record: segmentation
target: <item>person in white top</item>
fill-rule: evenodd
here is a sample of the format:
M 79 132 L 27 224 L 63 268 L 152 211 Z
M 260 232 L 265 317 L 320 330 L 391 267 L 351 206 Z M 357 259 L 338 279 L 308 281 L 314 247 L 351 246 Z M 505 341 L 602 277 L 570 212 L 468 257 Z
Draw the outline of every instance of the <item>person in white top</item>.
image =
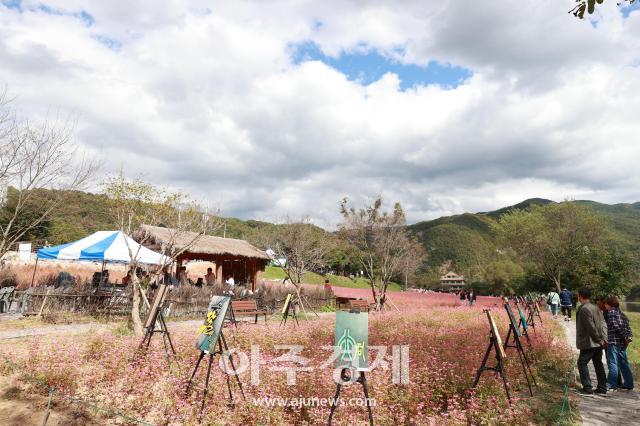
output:
M 547 295 L 547 303 L 549 306 L 552 314 L 554 318 L 557 318 L 558 307 L 560 303 L 560 298 L 559 294 L 554 290 L 556 289 L 552 289 Z
M 231 290 L 233 290 L 235 285 L 235 281 L 233 277 L 234 276 L 229 276 L 227 280 L 226 279 L 226 284 L 228 285 Z

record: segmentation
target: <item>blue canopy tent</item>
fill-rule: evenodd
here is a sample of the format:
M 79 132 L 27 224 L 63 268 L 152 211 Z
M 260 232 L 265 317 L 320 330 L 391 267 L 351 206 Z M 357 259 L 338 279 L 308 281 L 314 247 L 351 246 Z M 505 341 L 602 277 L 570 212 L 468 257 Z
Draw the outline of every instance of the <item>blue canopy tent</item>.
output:
M 31 286 L 34 280 L 39 259 L 48 260 L 85 261 L 102 262 L 104 268 L 104 263 L 132 263 L 132 255 L 135 262 L 140 264 L 164 266 L 168 262 L 168 258 L 141 245 L 136 242 L 121 231 L 99 231 L 77 241 L 52 247 L 42 248 L 37 251 L 36 260 Z

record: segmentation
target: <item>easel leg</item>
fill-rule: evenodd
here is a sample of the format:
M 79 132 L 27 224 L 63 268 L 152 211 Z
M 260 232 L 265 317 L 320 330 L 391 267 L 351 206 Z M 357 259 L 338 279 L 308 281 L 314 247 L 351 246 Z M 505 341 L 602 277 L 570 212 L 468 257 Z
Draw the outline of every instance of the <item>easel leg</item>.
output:
M 523 353 L 519 347 L 515 348 L 517 349 L 519 356 L 520 360 L 527 383 L 529 391 L 530 391 L 530 395 L 533 396 L 533 392 L 531 386 L 529 375 L 531 372 L 523 356 L 524 356 Z
M 509 402 L 511 405 L 511 399 L 507 381 L 506 376 L 504 372 L 504 365 L 499 355 L 499 350 L 497 341 L 494 338 L 493 342 L 496 351 L 497 369 L 502 379 L 505 390 Z
M 364 395 L 365 397 L 365 401 L 368 413 L 369 421 L 370 426 L 373 426 L 374 423 L 373 418 L 372 409 L 370 403 L 368 391 L 368 387 L 365 374 L 364 372 L 360 372 L 360 376 L 357 381 L 363 386 Z
M 186 389 L 185 395 L 188 395 L 189 389 L 193 379 L 199 367 L 200 362 L 201 362 L 205 355 L 205 351 L 201 351 L 193 372 L 188 382 Z
M 209 355 L 209 359 L 207 371 L 203 396 L 200 414 L 203 412 L 208 392 L 208 388 L 210 377 L 211 370 L 214 356 L 215 355 L 210 353 Z
M 237 370 L 231 355 L 229 355 L 229 360 L 231 365 L 242 396 L 243 400 L 246 400 L 241 381 L 238 374 L 237 375 Z M 226 351 L 229 352 L 228 347 L 226 341 L 223 334 L 221 333 L 220 337 Z
M 476 387 L 479 381 L 481 375 L 484 370 L 490 354 L 492 347 L 493 343 L 490 343 L 488 347 L 482 362 L 481 365 L 477 371 L 477 372 L 472 388 Z
M 233 405 L 233 396 L 231 388 L 229 375 L 227 369 L 226 364 L 223 359 L 223 365 L 224 373 L 226 377 L 226 382 L 228 390 L 229 398 L 229 403 L 232 407 Z M 221 337 L 220 339 L 219 337 L 218 342 L 219 351 L 221 359 L 223 358 L 224 352 Z M 229 359 L 231 359 L 231 356 L 229 356 Z
M 531 369 L 530 364 L 526 356 L 526 354 L 522 345 L 520 339 L 516 339 L 516 343 L 517 347 L 518 350 L 521 355 L 521 361 L 524 361 L 523 368 L 526 366 L 527 369 L 535 386 L 537 386 L 537 383 Z M 531 392 L 531 387 L 528 380 L 527 381 Z M 525 374 L 526 376 L 526 371 Z
M 169 350 L 167 343 L 166 336 L 164 333 L 162 333 L 162 337 L 164 349 L 167 360 L 169 366 L 170 368 L 171 362 Z
M 176 356 L 176 352 L 171 340 L 169 331 L 164 318 L 162 314 L 160 316 L 161 327 L 162 326 L 164 333 L 166 336 L 171 350 L 174 356 L 175 354 Z
M 332 424 L 332 419 L 334 414 L 337 407 L 337 404 L 341 389 L 342 385 L 337 383 L 336 392 L 332 401 L 331 402 L 331 408 L 329 417 L 328 421 L 328 425 L 331 426 Z
M 508 333 L 506 337 L 504 342 L 504 346 L 505 348 L 509 346 L 509 342 L 511 335 L 512 331 L 512 327 L 510 324 L 509 328 Z

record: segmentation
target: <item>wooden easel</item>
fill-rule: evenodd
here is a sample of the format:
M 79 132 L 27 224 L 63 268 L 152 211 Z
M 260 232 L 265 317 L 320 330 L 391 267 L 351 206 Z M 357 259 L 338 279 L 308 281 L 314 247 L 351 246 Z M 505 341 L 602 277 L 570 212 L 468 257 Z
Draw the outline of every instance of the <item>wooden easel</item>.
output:
M 351 382 L 351 373 L 349 368 L 343 368 L 340 374 L 340 378 L 342 382 L 337 384 L 335 396 L 331 402 L 331 409 L 328 421 L 328 425 L 331 426 L 334 413 L 337 407 L 337 403 L 342 387 L 342 383 Z M 370 426 L 374 425 L 373 415 L 368 392 L 368 387 L 364 370 L 360 371 L 358 379 L 356 379 L 356 383 L 362 385 L 365 402 L 367 408 L 369 421 Z
M 232 304 L 230 304 L 227 310 L 225 321 L 229 321 L 235 328 L 237 331 L 237 325 L 238 323 L 235 317 L 235 312 L 234 312 Z
M 529 376 L 530 376 L 535 386 L 537 387 L 537 383 L 530 367 L 530 365 L 520 340 L 520 335 L 514 323 L 513 313 L 509 313 L 510 320 L 509 325 L 509 330 L 503 346 L 505 350 L 508 348 L 514 348 L 517 350 L 530 393 L 532 397 L 533 393 Z M 510 339 L 513 334 L 513 344 L 509 344 Z M 505 310 L 508 306 L 505 302 Z
M 295 312 L 297 304 L 296 300 L 291 299 L 285 308 L 283 315 L 282 313 L 282 318 L 279 325 L 282 326 L 282 325 L 286 325 L 288 317 L 292 317 L 295 321 L 297 326 L 299 326 L 299 324 L 297 316 Z
M 504 387 L 509 403 L 511 403 L 511 399 L 506 376 L 502 354 L 505 350 L 500 345 L 498 336 L 494 332 L 493 321 L 490 314 L 490 310 L 486 309 L 484 311 L 487 315 L 490 325 L 490 331 L 489 344 L 482 362 L 477 372 L 472 388 L 476 387 L 480 379 L 481 375 L 484 371 L 494 371 L 498 373 L 502 379 Z M 492 350 L 495 352 L 496 364 L 495 366 L 487 366 L 487 361 Z
M 540 324 L 542 324 L 542 320 L 540 311 L 538 303 L 538 300 L 530 296 L 530 305 L 532 308 L 533 315 L 537 316 L 540 322 Z
M 534 334 L 536 331 L 536 316 L 540 320 L 540 324 L 542 324 L 542 321 L 539 309 L 536 302 L 532 300 L 527 300 L 527 308 L 528 312 L 527 321 L 528 326 L 531 326 L 534 330 Z
M 162 335 L 165 351 L 167 358 L 170 364 L 170 357 L 169 348 L 174 357 L 176 353 L 175 349 L 171 340 L 170 333 L 167 327 L 163 314 L 160 312 L 161 308 L 159 307 L 156 314 L 156 321 L 154 321 L 152 325 L 146 328 L 146 333 L 139 347 L 140 349 L 144 344 L 145 350 L 149 347 L 151 339 L 156 332 Z
M 189 392 L 191 384 L 198 370 L 200 364 L 205 355 L 209 354 L 209 359 L 205 382 L 200 414 L 203 412 L 207 395 L 210 376 L 213 361 L 216 355 L 220 355 L 221 358 L 225 351 L 228 352 L 228 347 L 224 336 L 221 330 L 218 341 L 218 350 L 213 352 L 201 351 L 193 372 L 187 384 L 185 396 L 187 396 Z M 243 400 L 246 400 L 242 385 L 232 358 L 230 354 L 229 360 L 240 390 Z M 223 362 L 225 373 L 227 376 L 227 384 L 229 396 L 229 402 L 232 406 L 234 404 L 229 375 L 226 369 L 226 363 Z
M 170 357 L 171 353 L 175 358 L 176 352 L 171 340 L 170 333 L 167 327 L 165 319 L 162 311 L 164 303 L 164 294 L 159 296 L 162 300 L 157 303 L 154 300 L 153 310 L 146 322 L 146 332 L 139 346 L 139 350 L 144 347 L 145 351 L 148 350 L 153 335 L 157 333 L 162 335 L 164 348 L 168 364 L 171 365 Z M 166 291 L 166 289 L 162 287 L 161 291 Z

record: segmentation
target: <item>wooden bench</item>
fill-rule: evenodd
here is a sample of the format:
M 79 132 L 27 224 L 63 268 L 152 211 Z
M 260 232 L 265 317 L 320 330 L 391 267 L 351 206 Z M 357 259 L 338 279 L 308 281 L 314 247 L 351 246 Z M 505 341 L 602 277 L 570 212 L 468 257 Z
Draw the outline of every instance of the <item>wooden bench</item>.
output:
M 266 323 L 267 319 L 267 311 L 258 310 L 257 305 L 255 300 L 242 300 L 238 301 L 231 301 L 231 309 L 232 307 L 234 317 L 236 318 L 240 316 L 255 316 L 255 323 L 257 324 L 259 314 L 260 315 L 264 315 L 265 321 Z
M 11 304 L 13 301 L 13 295 L 15 287 L 5 287 L 0 290 L 0 313 L 7 312 L 10 310 Z
M 354 300 L 350 300 L 349 304 L 350 306 L 350 310 L 361 312 L 369 312 L 370 308 L 370 305 L 368 301 L 363 299 L 352 299 Z
M 336 309 L 347 308 L 351 307 L 350 306 L 350 302 L 357 299 L 352 297 L 336 296 L 335 299 L 335 303 Z

